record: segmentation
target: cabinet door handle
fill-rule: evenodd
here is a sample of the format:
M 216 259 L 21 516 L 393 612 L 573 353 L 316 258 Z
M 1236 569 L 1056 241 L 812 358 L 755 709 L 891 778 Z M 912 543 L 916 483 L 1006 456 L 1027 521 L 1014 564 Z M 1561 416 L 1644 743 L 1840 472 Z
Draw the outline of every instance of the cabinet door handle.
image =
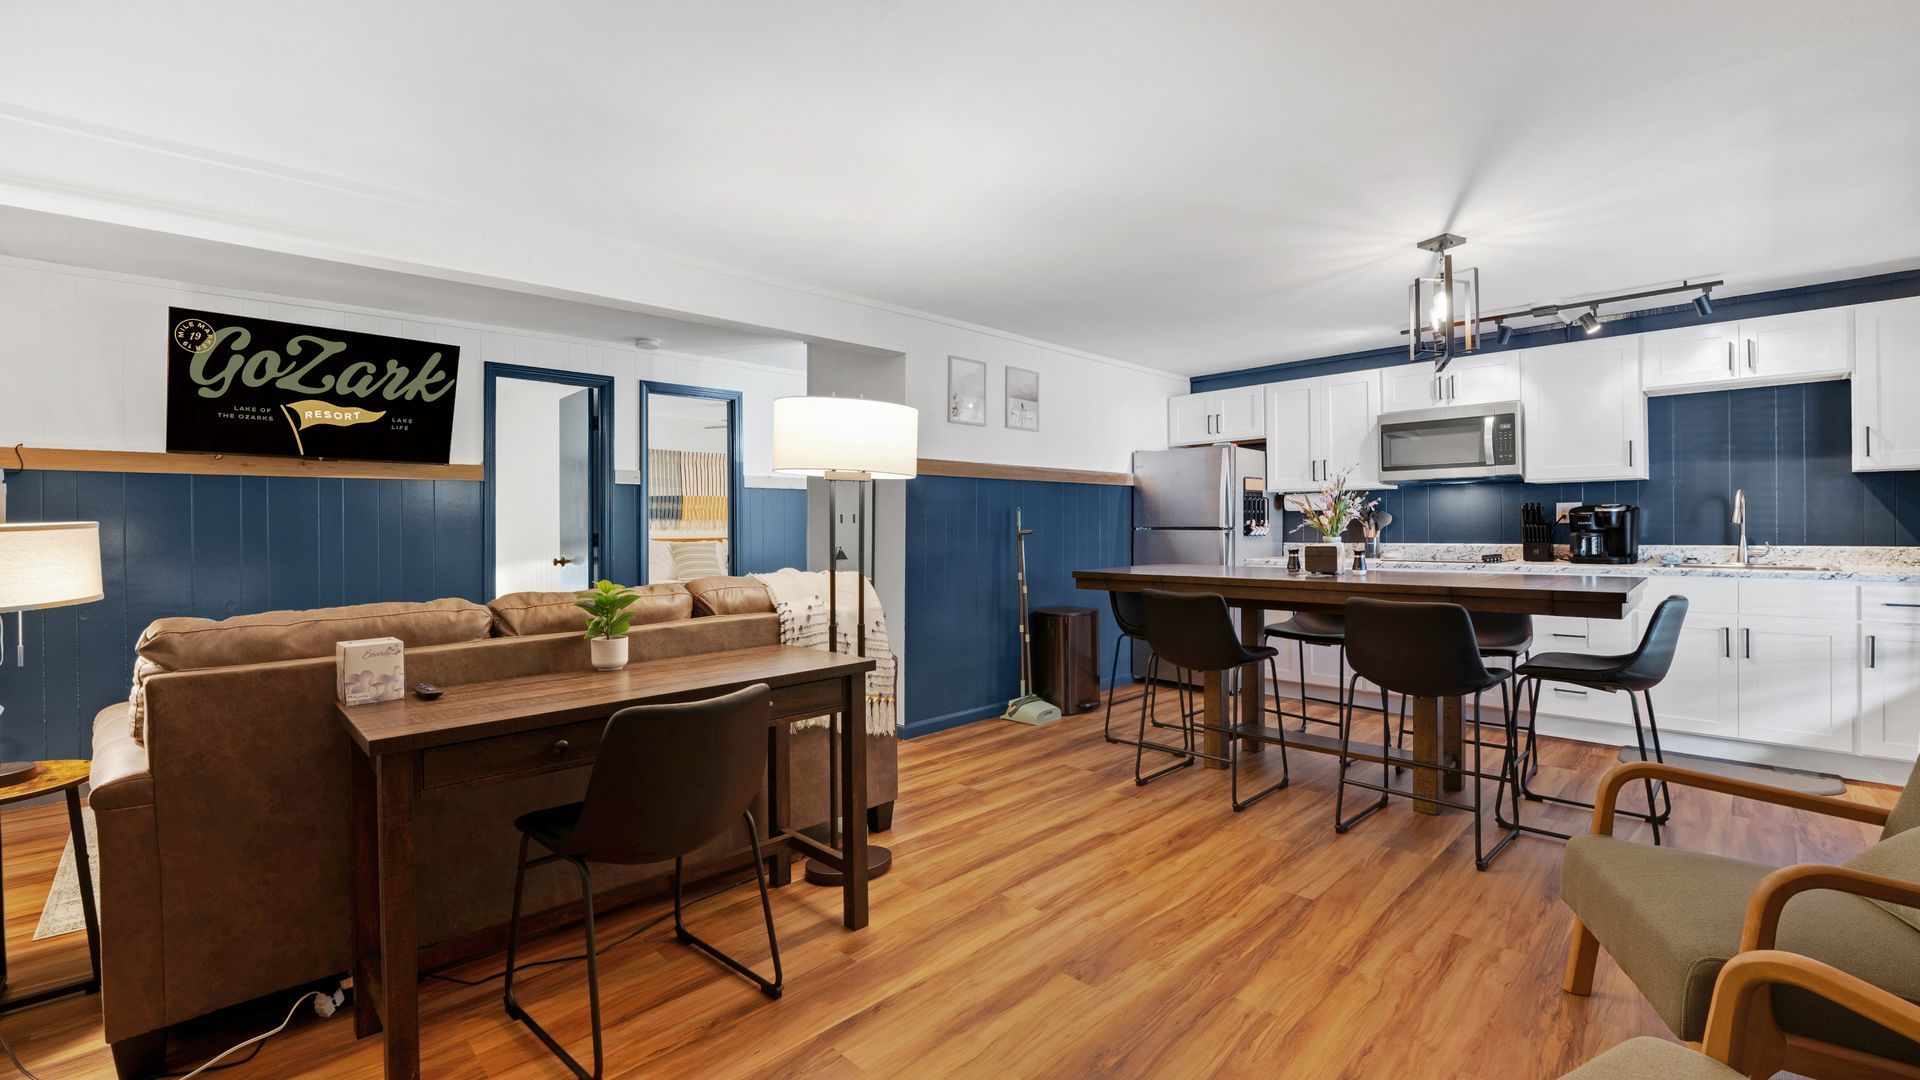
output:
M 1890 602 L 1884 602 L 1883 606 L 1895 608 L 1920 608 L 1920 603 Z
M 1634 456 L 1635 451 L 1634 444 L 1634 440 L 1630 439 L 1627 442 L 1627 465 L 1631 468 L 1635 465 Z
M 1730 660 L 1733 656 L 1733 649 L 1732 638 L 1733 632 L 1731 627 L 1722 627 L 1723 639 L 1723 657 Z
M 1448 400 L 1457 400 L 1457 376 L 1448 376 Z
M 1751 660 L 1751 632 L 1749 628 L 1741 628 L 1743 659 Z
M 1589 693 L 1585 690 L 1575 690 L 1557 686 L 1553 688 L 1555 693 L 1570 696 L 1586 697 Z
M 1727 364 L 1730 376 L 1736 375 L 1737 371 L 1735 361 L 1735 344 L 1730 338 L 1727 342 Z
M 1877 635 L 1867 635 L 1867 646 L 1868 646 L 1866 667 L 1872 669 L 1876 667 L 1877 655 Z
M 1551 632 L 1551 636 L 1556 638 L 1575 639 L 1586 640 L 1589 635 L 1583 634 L 1559 632 Z
M 1442 376 L 1436 375 L 1434 378 L 1433 393 L 1434 400 L 1439 401 L 1445 399 L 1444 381 Z
M 1747 339 L 1747 364 L 1750 373 L 1757 373 L 1757 368 L 1755 358 L 1755 343 L 1753 339 Z
M 1873 455 L 1872 446 L 1872 430 L 1870 424 L 1865 427 L 1865 457 L 1871 459 Z

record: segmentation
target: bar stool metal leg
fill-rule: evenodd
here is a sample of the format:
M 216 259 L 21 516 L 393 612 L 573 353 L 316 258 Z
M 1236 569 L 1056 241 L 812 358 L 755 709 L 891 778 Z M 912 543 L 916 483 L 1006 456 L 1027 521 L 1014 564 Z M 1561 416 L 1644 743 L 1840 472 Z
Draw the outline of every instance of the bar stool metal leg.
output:
M 1283 775 L 1279 781 L 1243 800 L 1239 794 L 1239 747 L 1241 740 L 1237 732 L 1238 725 L 1223 722 L 1222 727 L 1229 750 L 1230 796 L 1233 811 L 1239 812 L 1270 795 L 1287 787 L 1291 781 L 1283 726 L 1275 730 L 1280 732 L 1278 739 Z M 1235 696 L 1249 692 L 1264 693 L 1259 687 L 1248 687 L 1243 674 L 1242 684 Z M 1277 681 L 1277 664 L 1270 656 L 1267 660 L 1270 675 Z M 1239 716 L 1237 709 L 1229 708 L 1229 716 Z
M 1143 786 L 1175 770 L 1191 766 L 1194 762 L 1190 722 L 1186 722 L 1185 692 L 1183 687 L 1176 689 L 1176 701 L 1183 718 L 1183 746 L 1179 749 L 1148 741 L 1146 735 L 1148 720 L 1157 697 L 1158 689 L 1155 679 L 1160 661 L 1157 654 L 1149 658 L 1147 677 L 1147 690 L 1142 696 L 1134 772 L 1136 785 Z M 1149 748 L 1178 756 L 1180 760 L 1150 773 L 1143 774 L 1144 751 Z
M 1346 710 L 1350 721 L 1341 725 L 1341 767 L 1336 790 L 1336 833 L 1344 834 L 1361 821 L 1387 806 L 1390 797 L 1384 792 L 1391 782 L 1390 768 L 1387 763 L 1387 744 L 1390 740 L 1390 721 L 1387 696 L 1383 691 L 1381 705 L 1381 715 L 1383 742 L 1381 791 L 1377 800 L 1351 818 L 1344 817 L 1344 793 L 1349 783 L 1346 771 L 1351 745 L 1351 717 L 1354 707 L 1351 703 Z M 1357 673 L 1354 677 L 1356 684 L 1359 677 Z M 1349 703 L 1354 700 L 1350 694 Z
M 1113 686 L 1109 687 L 1105 720 L 1103 726 L 1104 740 L 1110 744 L 1116 744 L 1124 741 L 1114 736 L 1111 729 L 1111 723 L 1119 679 L 1119 664 L 1122 643 L 1132 639 L 1130 635 L 1123 631 L 1116 636 L 1112 661 L 1109 666 Z
M 683 917 L 683 858 L 676 858 L 673 881 L 674 901 L 673 916 L 677 940 L 696 948 L 755 983 L 765 996 L 778 999 L 783 993 L 783 974 L 757 833 L 757 826 L 750 811 L 742 814 L 746 826 L 754 858 L 761 902 L 771 950 L 774 975 L 770 980 L 756 973 L 744 964 L 693 934 L 685 925 Z M 598 1021 L 596 1004 L 596 1030 Z
M 524 1023 L 580 1080 L 600 1080 L 604 1063 L 602 1025 L 597 969 L 597 952 L 590 871 L 584 861 L 555 855 L 546 856 L 529 862 L 526 858 L 528 839 L 523 833 L 510 923 L 503 991 L 505 1007 L 510 1017 Z M 566 861 L 575 868 L 580 878 L 583 892 L 584 922 L 594 1066 L 590 1074 L 543 1028 L 525 1010 L 513 992 L 520 915 L 526 870 L 531 866 L 539 866 L 557 860 Z

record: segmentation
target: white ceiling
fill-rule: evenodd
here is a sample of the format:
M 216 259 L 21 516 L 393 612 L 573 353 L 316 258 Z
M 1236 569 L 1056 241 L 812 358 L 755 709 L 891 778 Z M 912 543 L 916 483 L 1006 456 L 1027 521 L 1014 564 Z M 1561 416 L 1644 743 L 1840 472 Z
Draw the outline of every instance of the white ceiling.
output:
M 1412 242 L 1445 229 L 1470 237 L 1462 262 L 1481 267 L 1489 307 L 1502 308 L 1706 274 L 1725 274 L 1733 292 L 1916 264 L 1920 251 L 1919 5 L 1909 0 L 1626 0 L 1597 4 L 1415 0 L 872 0 L 394 4 L 129 3 L 38 0 L 7 7 L 18 32 L 0 33 L 0 102 L 292 168 L 593 231 L 766 274 L 921 308 L 1140 363 L 1194 373 L 1394 344 L 1408 279 L 1426 264 Z

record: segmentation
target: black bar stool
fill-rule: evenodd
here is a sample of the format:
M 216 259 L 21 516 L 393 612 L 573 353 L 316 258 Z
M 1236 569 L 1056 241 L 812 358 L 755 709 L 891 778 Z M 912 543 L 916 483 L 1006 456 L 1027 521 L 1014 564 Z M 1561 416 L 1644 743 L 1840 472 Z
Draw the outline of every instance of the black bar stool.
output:
M 1638 647 L 1632 654 L 1607 656 L 1575 653 L 1544 653 L 1520 665 L 1516 670 L 1528 695 L 1530 716 L 1535 711 L 1543 682 L 1559 682 L 1610 693 L 1626 691 L 1632 710 L 1636 739 L 1642 760 L 1663 761 L 1650 689 L 1664 681 L 1674 659 L 1688 606 L 1687 598 L 1674 595 L 1661 602 L 1652 615 Z M 1649 822 L 1656 846 L 1661 843 L 1660 827 L 1671 818 L 1671 796 L 1664 782 L 1646 781 L 1647 810 L 1643 813 L 1620 809 L 1617 814 Z M 1516 770 L 1515 826 L 1534 834 L 1566 839 L 1570 834 L 1519 824 L 1519 797 L 1591 810 L 1593 803 L 1534 792 L 1527 785 L 1529 771 Z M 1525 756 L 1531 762 L 1537 758 L 1537 737 L 1530 725 Z M 1642 699 L 1645 705 L 1644 726 L 1641 711 Z M 1656 811 L 1656 792 L 1660 806 Z
M 1530 615 L 1506 613 L 1468 612 L 1482 658 L 1507 660 L 1506 674 L 1512 678 L 1518 666 L 1530 651 L 1533 639 L 1533 623 Z M 1402 747 L 1407 730 L 1406 700 L 1403 696 L 1401 703 L 1399 728 L 1396 734 L 1396 747 Z M 1480 718 L 1477 713 L 1472 719 L 1479 738 Z
M 1489 850 L 1484 847 L 1482 832 L 1482 779 L 1504 781 L 1514 764 L 1517 739 L 1509 672 L 1487 669 L 1467 611 L 1458 605 L 1439 603 L 1403 603 L 1355 598 L 1346 602 L 1347 649 L 1354 674 L 1350 682 L 1365 678 L 1381 688 L 1382 741 L 1377 758 L 1382 766 L 1382 780 L 1378 785 L 1350 778 L 1353 769 L 1341 771 L 1336 800 L 1336 832 L 1341 833 L 1386 806 L 1393 794 L 1473 813 L 1476 868 L 1483 871 L 1520 830 L 1513 827 Z M 1483 738 L 1473 738 L 1473 768 L 1442 763 L 1417 765 L 1472 779 L 1473 793 L 1471 805 L 1394 789 L 1390 779 L 1392 721 L 1387 703 L 1387 694 L 1439 699 L 1472 697 L 1474 716 L 1479 716 L 1482 694 L 1497 685 L 1501 691 L 1507 739 L 1499 776 L 1489 776 L 1483 771 Z M 1379 799 L 1350 819 L 1344 817 L 1344 790 L 1349 785 L 1379 792 Z M 1352 705 L 1341 735 L 1341 760 L 1376 760 L 1373 754 L 1352 755 Z
M 1117 689 L 1122 642 L 1133 640 L 1146 641 L 1140 593 L 1108 592 L 1113 617 L 1121 632 L 1116 637 L 1112 663 L 1109 668 L 1113 675 L 1114 687 L 1109 690 L 1103 732 L 1106 741 L 1111 744 L 1138 745 L 1135 741 L 1116 736 L 1112 733 L 1111 724 Z M 1169 728 L 1177 726 L 1165 723 L 1154 717 L 1149 719 L 1154 727 Z M 1139 698 L 1144 699 L 1151 690 L 1152 683 L 1146 679 Z M 1184 676 L 1176 670 L 1176 680 L 1183 680 Z M 1181 701 L 1185 703 L 1185 695 L 1181 694 Z
M 1136 784 L 1144 785 L 1174 770 L 1190 766 L 1196 758 L 1226 762 L 1231 777 L 1230 794 L 1233 809 L 1238 812 L 1289 784 L 1284 728 L 1277 728 L 1275 736 L 1245 732 L 1232 719 L 1239 714 L 1233 704 L 1227 705 L 1228 718 L 1206 717 L 1185 706 L 1189 692 L 1182 686 L 1182 746 L 1177 748 L 1147 741 L 1146 730 L 1151 709 L 1153 677 L 1162 661 L 1194 673 L 1229 672 L 1247 665 L 1266 662 L 1270 677 L 1277 678 L 1276 649 L 1270 646 L 1247 646 L 1240 642 L 1223 596 L 1203 593 L 1187 594 L 1148 589 L 1141 592 L 1146 639 L 1153 653 L 1148 665 L 1149 694 L 1143 696 L 1135 770 Z M 1238 746 L 1243 735 L 1279 744 L 1283 773 L 1282 780 L 1242 801 L 1239 794 Z M 1226 755 L 1207 754 L 1195 746 L 1196 718 L 1200 729 L 1220 732 L 1225 736 Z M 1141 773 L 1145 749 L 1178 755 L 1182 759 L 1149 774 Z M 1243 678 L 1230 700 L 1237 703 L 1238 695 L 1250 692 L 1260 695 L 1261 712 L 1265 714 L 1264 692 L 1257 678 Z
M 626 865 L 673 861 L 674 926 L 677 939 L 696 948 L 752 981 L 767 997 L 781 997 L 783 975 L 756 823 L 750 809 L 766 775 L 769 686 L 758 684 L 724 696 L 697 702 L 629 707 L 608 720 L 583 801 L 524 814 L 514 823 L 522 835 L 507 946 L 504 998 L 507 1014 L 524 1023 L 578 1077 L 596 1080 L 602 1075 L 604 1060 L 590 861 Z M 526 870 L 558 860 L 574 867 L 582 885 L 594 1068 L 590 1075 L 525 1010 L 513 993 L 521 902 Z M 768 980 L 690 932 L 682 919 L 683 857 L 743 822 L 751 848 L 772 958 L 773 978 Z M 550 854 L 528 861 L 528 841 L 538 841 Z
M 1294 612 L 1287 619 L 1265 626 L 1265 638 L 1295 642 L 1298 657 L 1299 713 L 1289 713 L 1279 706 L 1277 684 L 1274 713 L 1282 719 L 1299 719 L 1301 731 L 1305 732 L 1309 721 L 1338 726 L 1339 720 L 1326 720 L 1308 715 L 1309 701 L 1306 676 L 1307 667 L 1306 648 L 1310 645 L 1322 647 L 1337 647 L 1339 651 L 1338 671 L 1344 673 L 1346 665 L 1344 616 L 1340 615 L 1305 612 Z M 1340 693 L 1346 682 L 1343 674 L 1337 678 L 1336 707 L 1340 715 L 1345 716 L 1346 704 Z

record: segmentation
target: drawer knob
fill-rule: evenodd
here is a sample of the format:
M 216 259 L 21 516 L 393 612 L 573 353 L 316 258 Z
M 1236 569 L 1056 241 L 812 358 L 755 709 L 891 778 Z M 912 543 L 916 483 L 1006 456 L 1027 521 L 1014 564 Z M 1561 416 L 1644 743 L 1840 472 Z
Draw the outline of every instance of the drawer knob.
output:
M 570 745 L 569 741 L 563 738 L 556 741 L 553 745 L 553 752 L 557 755 L 562 755 L 568 752 Z

